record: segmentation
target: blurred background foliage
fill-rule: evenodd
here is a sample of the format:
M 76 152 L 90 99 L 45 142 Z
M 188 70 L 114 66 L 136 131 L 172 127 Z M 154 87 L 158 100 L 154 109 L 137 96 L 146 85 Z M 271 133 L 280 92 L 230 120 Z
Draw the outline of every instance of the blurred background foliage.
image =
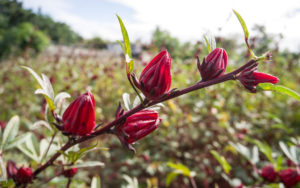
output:
M 159 112 L 162 119 L 159 129 L 135 145 L 137 151 L 135 155 L 121 146 L 117 138 L 111 135 L 102 136 L 94 140 L 99 146 L 108 147 L 109 151 L 93 152 L 85 156 L 85 160 L 100 161 L 105 162 L 105 166 L 79 170 L 72 183 L 72 187 L 89 187 L 92 176 L 100 175 L 102 187 L 119 187 L 131 184 L 143 187 L 167 187 L 166 183 L 168 175 L 172 170 L 172 164 L 182 163 L 191 171 L 198 187 L 232 187 L 222 176 L 222 167 L 209 151 L 214 150 L 223 155 L 232 168 L 229 178 L 237 178 L 246 185 L 254 185 L 258 178 L 253 172 L 251 164 L 239 154 L 230 143 L 239 143 L 251 148 L 253 144 L 247 138 L 257 139 L 269 145 L 274 152 L 280 152 L 279 141 L 291 141 L 289 139 L 300 135 L 300 102 L 277 93 L 265 92 L 254 94 L 248 93 L 237 81 L 230 81 L 191 93 L 166 102 Z M 97 122 L 105 123 L 113 120 L 116 108 L 124 92 L 129 93 L 132 101 L 135 96 L 125 76 L 125 64 L 121 53 L 113 47 L 117 44 L 96 37 L 85 41 L 65 24 L 53 21 L 50 17 L 23 9 L 20 2 L 8 0 L 0 0 L 0 55 L 2 59 L 0 63 L 0 121 L 6 123 L 14 114 L 21 117 L 21 133 L 34 132 L 37 141 L 48 135 L 46 128 L 29 129 L 37 120 L 45 120 L 45 107 L 46 103 L 42 97 L 32 94 L 37 86 L 31 75 L 19 66 L 24 65 L 31 67 L 38 73 L 44 73 L 49 77 L 56 93 L 64 91 L 70 93 L 73 99 L 68 99 L 67 104 L 90 88 L 95 96 Z M 197 69 L 195 55 L 203 58 L 209 53 L 201 40 L 191 43 L 183 43 L 165 31 L 158 28 L 153 32 L 152 42 L 148 44 L 133 43 L 132 46 L 137 48 L 134 72 L 138 75 L 159 50 L 167 48 L 172 58 L 172 88 L 183 88 L 201 80 Z M 260 55 L 270 50 L 274 59 L 270 62 L 260 63 L 259 70 L 280 77 L 280 84 L 300 92 L 300 60 L 299 53 L 291 52 L 287 50 L 279 51 L 280 39 L 284 36 L 276 36 L 266 33 L 264 26 L 256 26 L 250 42 L 256 54 Z M 217 46 L 227 50 L 229 61 L 228 72 L 245 63 L 249 58 L 245 45 L 240 43 L 234 38 L 216 37 Z M 15 159 L 18 164 L 34 163 L 17 150 L 12 150 L 4 155 L 4 160 Z M 189 179 L 182 172 L 169 183 L 169 187 L 182 188 L 191 186 Z M 57 178 L 50 182 L 52 186 L 61 187 L 59 183 L 66 180 Z M 261 153 L 259 167 L 268 163 L 268 159 Z M 283 166 L 288 166 L 288 160 L 283 160 Z M 89 144 L 84 142 L 82 146 Z

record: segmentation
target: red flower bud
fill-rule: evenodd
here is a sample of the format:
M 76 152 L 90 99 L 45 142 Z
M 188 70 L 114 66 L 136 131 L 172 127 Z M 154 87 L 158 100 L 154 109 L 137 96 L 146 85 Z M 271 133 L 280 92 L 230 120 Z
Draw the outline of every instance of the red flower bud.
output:
M 277 173 L 274 168 L 272 164 L 270 164 L 262 168 L 260 174 L 263 178 L 265 180 L 271 182 L 275 182 L 275 181 L 277 177 Z
M 18 169 L 17 173 L 15 177 L 16 182 L 23 184 L 31 183 L 33 179 L 33 172 L 31 168 L 20 167 L 22 168 Z
M 13 161 L 9 160 L 7 163 L 6 171 L 7 171 L 8 178 L 14 178 L 14 177 L 17 173 L 18 170 L 15 163 Z
M 72 178 L 77 172 L 77 168 L 70 168 L 72 169 L 65 170 L 63 171 L 63 175 L 68 178 Z
M 4 129 L 6 126 L 6 122 L 2 121 L 0 121 L 0 129 Z
M 171 63 L 171 59 L 169 53 L 166 51 L 162 51 L 156 56 L 154 58 L 146 67 L 142 72 L 139 81 L 134 77 L 133 80 L 136 87 L 140 89 L 145 96 L 149 99 L 153 100 L 157 99 L 167 92 L 169 91 L 171 84 L 171 75 L 170 71 Z
M 95 121 L 95 104 L 93 95 L 89 92 L 86 92 L 78 97 L 75 101 L 72 102 L 66 110 L 63 115 L 62 122 L 63 120 L 63 129 L 64 131 L 73 135 L 79 135 L 83 136 L 91 133 L 94 129 L 96 124 Z
M 221 48 L 216 48 L 210 53 L 208 55 L 203 61 L 201 65 L 200 66 L 200 61 L 198 57 L 197 59 L 197 63 L 198 69 L 201 75 L 203 81 L 211 80 L 220 76 L 225 72 L 227 65 L 227 54 L 225 50 Z
M 281 180 L 281 181 L 287 188 L 292 187 L 297 184 L 300 180 L 300 176 L 297 172 L 296 170 L 288 169 L 284 170 L 283 170 L 279 172 L 279 176 Z
M 120 139 L 125 141 L 128 145 L 146 136 L 154 131 L 158 126 L 161 120 L 158 116 L 158 112 L 151 110 L 142 110 L 132 115 L 127 118 L 125 123 L 118 128 L 118 132 Z
M 251 92 L 255 93 L 256 91 L 256 86 L 260 83 L 271 83 L 275 84 L 279 82 L 279 80 L 278 78 L 271 75 L 256 71 L 256 66 L 253 68 L 247 69 L 241 72 L 237 77 L 237 78 L 245 88 Z

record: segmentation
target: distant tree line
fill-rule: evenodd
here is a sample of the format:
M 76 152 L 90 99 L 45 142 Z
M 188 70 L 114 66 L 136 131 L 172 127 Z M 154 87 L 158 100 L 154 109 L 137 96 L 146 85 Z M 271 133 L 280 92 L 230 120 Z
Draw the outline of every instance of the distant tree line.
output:
M 82 40 L 81 36 L 70 29 L 68 25 L 64 23 L 54 21 L 53 19 L 46 15 L 43 15 L 39 10 L 37 14 L 30 10 L 24 9 L 22 3 L 15 0 L 0 0 L 0 57 L 6 57 L 12 55 L 20 55 L 26 51 L 39 52 L 49 43 L 69 45 L 78 42 Z

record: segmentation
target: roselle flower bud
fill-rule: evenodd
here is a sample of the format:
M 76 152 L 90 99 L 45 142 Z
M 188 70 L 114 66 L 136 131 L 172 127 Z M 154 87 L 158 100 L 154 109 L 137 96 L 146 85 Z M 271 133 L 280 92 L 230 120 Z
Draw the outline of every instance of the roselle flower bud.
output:
M 6 122 L 2 121 L 0 121 L 0 129 L 4 130 L 3 129 L 6 127 Z
M 8 178 L 14 178 L 17 173 L 18 170 L 15 163 L 13 161 L 9 160 L 7 163 L 7 165 L 6 169 Z
M 225 72 L 227 65 L 227 54 L 225 50 L 221 48 L 217 48 L 208 54 L 208 55 L 203 61 L 201 65 L 200 66 L 200 61 L 198 57 L 197 59 L 197 63 L 198 69 L 201 75 L 203 81 L 211 80 L 220 76 Z
M 277 177 L 277 173 L 274 168 L 272 164 L 270 164 L 266 166 L 261 169 L 260 174 L 263 178 L 265 180 L 271 182 L 275 182 L 275 181 Z
M 24 184 L 31 183 L 33 179 L 33 172 L 31 168 L 28 168 L 22 167 L 20 168 L 19 168 L 15 177 L 15 181 L 18 183 Z
M 290 169 L 285 169 L 287 170 L 283 170 L 279 172 L 279 176 L 281 180 L 282 183 L 288 188 L 292 187 L 297 184 L 300 180 L 300 176 L 297 172 L 296 170 Z
M 159 117 L 157 112 L 152 110 L 142 110 L 132 115 L 127 118 L 125 123 L 119 127 L 118 128 L 117 133 L 121 141 L 125 141 L 127 143 L 125 144 L 130 144 L 139 140 L 151 133 L 157 128 L 161 120 Z
M 63 171 L 63 175 L 68 178 L 72 178 L 77 172 L 77 168 L 70 168 L 72 169 L 65 170 Z
M 147 98 L 153 100 L 157 99 L 169 91 L 171 84 L 171 75 L 170 71 L 171 63 L 171 59 L 169 53 L 166 51 L 162 51 L 156 56 L 154 58 L 146 67 L 142 72 L 139 81 L 134 77 L 133 78 L 134 84 L 135 84 L 137 88 L 139 88 L 146 97 Z
M 253 68 L 247 69 L 241 72 L 237 77 L 237 78 L 245 88 L 251 92 L 255 93 L 256 91 L 256 86 L 260 83 L 271 83 L 275 84 L 279 82 L 279 79 L 276 77 L 265 73 L 259 72 L 256 71 L 257 68 L 255 67 Z
M 77 99 L 72 102 L 66 110 L 63 115 L 62 122 L 63 120 L 63 128 L 64 132 L 74 135 L 79 135 L 83 136 L 91 133 L 94 129 L 96 124 L 95 119 L 95 104 L 93 95 L 89 92 L 86 92 L 78 97 Z

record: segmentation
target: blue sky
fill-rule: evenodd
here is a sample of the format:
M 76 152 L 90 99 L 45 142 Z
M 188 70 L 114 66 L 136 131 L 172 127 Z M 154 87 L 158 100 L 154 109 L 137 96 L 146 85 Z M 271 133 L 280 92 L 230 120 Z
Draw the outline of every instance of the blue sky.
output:
M 289 1 L 275 0 L 271 1 L 267 0 L 185 0 L 153 0 L 149 1 L 145 0 L 21 0 L 26 8 L 30 8 L 37 11 L 40 6 L 43 13 L 48 14 L 56 20 L 64 22 L 68 24 L 76 31 L 86 38 L 98 36 L 111 40 L 116 40 L 121 39 L 121 35 L 118 23 L 115 14 L 119 14 L 125 23 L 130 37 L 133 41 L 139 39 L 146 41 L 150 40 L 152 31 L 158 26 L 169 31 L 173 35 L 183 41 L 196 41 L 202 39 L 203 34 L 210 33 L 216 35 L 221 35 L 225 36 L 237 34 L 242 34 L 242 30 L 237 20 L 232 12 L 232 8 L 238 10 L 245 20 L 248 26 L 251 35 L 254 24 L 262 24 L 266 26 L 267 32 L 277 34 L 282 33 L 285 37 L 282 41 L 282 48 L 288 48 L 296 51 L 300 51 L 300 0 L 287 0 Z

